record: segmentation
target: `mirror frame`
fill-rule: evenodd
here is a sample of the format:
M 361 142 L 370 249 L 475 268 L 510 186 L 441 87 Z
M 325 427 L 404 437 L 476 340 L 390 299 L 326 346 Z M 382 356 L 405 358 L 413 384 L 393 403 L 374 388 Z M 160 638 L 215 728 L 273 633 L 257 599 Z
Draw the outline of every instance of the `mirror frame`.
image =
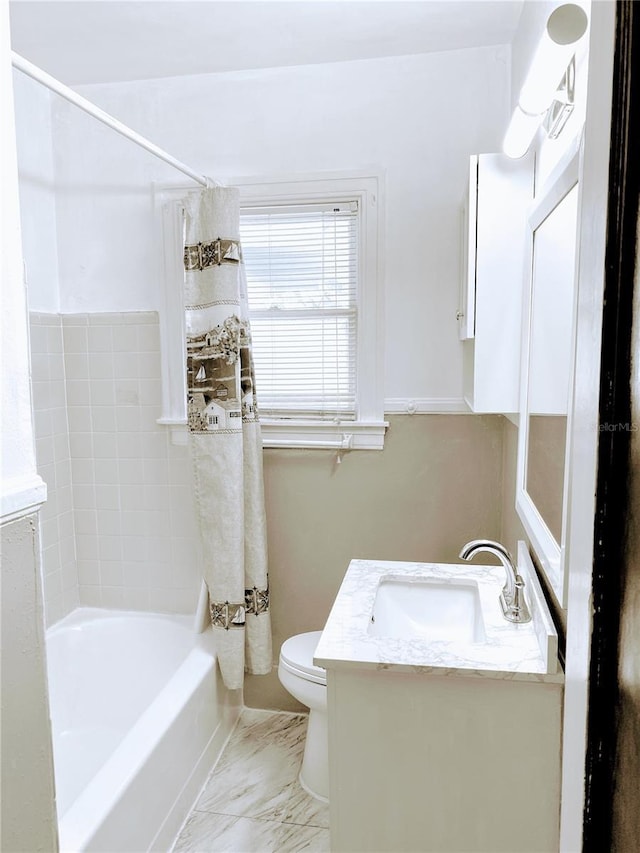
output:
M 574 260 L 574 293 L 571 323 L 571 345 L 570 380 L 567 392 L 567 421 L 562 509 L 561 542 L 557 542 L 526 489 L 527 458 L 529 430 L 529 414 L 528 409 L 532 303 L 534 279 L 534 242 L 535 232 L 578 183 L 580 152 L 574 149 L 562 158 L 550 175 L 532 205 L 528 220 L 527 251 L 523 299 L 523 314 L 521 362 L 520 409 L 518 436 L 516 497 L 516 510 L 547 580 L 560 606 L 566 607 L 568 579 L 564 570 L 566 533 L 568 510 L 568 496 L 573 389 L 575 365 L 575 324 L 577 304 L 578 252 Z M 580 199 L 579 194 L 577 232 L 579 231 Z

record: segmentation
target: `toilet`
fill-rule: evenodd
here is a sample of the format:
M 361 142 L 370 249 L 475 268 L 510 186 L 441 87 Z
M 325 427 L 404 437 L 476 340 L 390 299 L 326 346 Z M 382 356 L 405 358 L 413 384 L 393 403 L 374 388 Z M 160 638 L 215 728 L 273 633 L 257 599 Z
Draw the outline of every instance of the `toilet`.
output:
M 309 708 L 309 719 L 302 765 L 299 776 L 300 783 L 307 792 L 318 799 L 328 802 L 329 791 L 328 768 L 327 699 L 326 672 L 324 668 L 314 665 L 313 656 L 322 632 L 314 631 L 293 636 L 283 643 L 279 658 L 278 677 L 285 689 L 302 704 Z

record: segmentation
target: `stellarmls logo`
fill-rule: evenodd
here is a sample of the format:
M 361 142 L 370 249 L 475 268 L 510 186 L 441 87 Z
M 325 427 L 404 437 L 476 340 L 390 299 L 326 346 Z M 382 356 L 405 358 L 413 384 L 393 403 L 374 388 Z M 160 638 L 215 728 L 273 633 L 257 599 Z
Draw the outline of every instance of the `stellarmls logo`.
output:
M 629 423 L 603 423 L 599 425 L 599 432 L 637 432 L 639 428 L 638 424 L 633 422 Z

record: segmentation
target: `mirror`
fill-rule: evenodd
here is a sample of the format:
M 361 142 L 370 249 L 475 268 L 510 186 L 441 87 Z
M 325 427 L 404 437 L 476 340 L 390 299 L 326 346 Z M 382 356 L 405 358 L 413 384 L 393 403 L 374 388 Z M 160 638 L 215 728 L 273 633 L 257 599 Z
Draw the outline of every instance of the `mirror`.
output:
M 574 335 L 576 247 L 578 215 L 577 155 L 559 168 L 536 199 L 529 219 L 531 251 L 529 285 L 525 287 L 522 362 L 522 378 L 518 457 L 518 480 L 516 508 L 549 583 L 561 607 L 565 606 L 566 586 L 563 569 L 564 532 L 566 512 L 566 473 L 569 407 L 572 390 Z

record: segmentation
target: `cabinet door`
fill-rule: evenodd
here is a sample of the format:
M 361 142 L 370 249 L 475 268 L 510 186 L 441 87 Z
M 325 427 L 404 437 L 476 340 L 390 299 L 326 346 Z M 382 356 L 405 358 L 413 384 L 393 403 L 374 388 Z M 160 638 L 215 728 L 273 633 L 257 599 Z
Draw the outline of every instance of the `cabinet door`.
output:
M 467 292 L 465 313 L 473 311 L 472 333 L 463 337 L 464 387 L 465 398 L 473 412 L 511 414 L 517 413 L 519 406 L 520 346 L 522 330 L 522 298 L 527 250 L 527 217 L 533 195 L 533 160 L 528 158 L 512 160 L 502 154 L 482 154 L 471 158 L 470 179 L 470 207 L 475 203 L 475 217 L 470 216 L 466 234 L 467 244 L 468 272 L 464 279 Z
M 462 235 L 461 244 L 462 250 L 459 307 L 457 313 L 459 340 L 467 340 L 473 338 L 475 334 L 476 263 L 477 229 L 478 190 L 478 167 L 479 159 L 478 155 L 470 156 L 468 188 L 462 211 Z

